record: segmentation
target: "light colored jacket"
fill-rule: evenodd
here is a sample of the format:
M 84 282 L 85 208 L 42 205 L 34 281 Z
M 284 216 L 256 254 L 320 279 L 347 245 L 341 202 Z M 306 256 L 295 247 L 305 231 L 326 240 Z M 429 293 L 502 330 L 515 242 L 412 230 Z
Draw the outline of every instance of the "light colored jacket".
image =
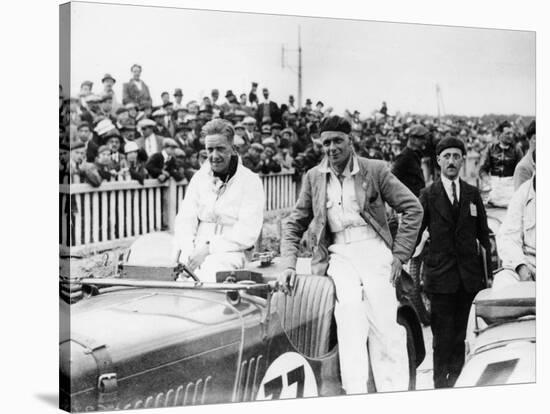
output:
M 181 252 L 180 261 L 185 262 L 187 258 L 193 251 L 201 222 L 216 224 L 225 231 L 210 238 L 209 250 L 213 254 L 218 253 L 244 251 L 253 246 L 260 235 L 263 223 L 263 214 L 265 203 L 265 196 L 261 180 L 258 175 L 242 165 L 239 160 L 236 172 L 224 187 L 220 178 L 214 177 L 209 163 L 205 162 L 199 171 L 193 175 L 186 191 L 185 196 L 175 220 L 175 236 L 177 245 Z
M 357 157 L 360 170 L 354 177 L 356 197 L 360 204 L 362 218 L 372 227 L 392 251 L 393 255 L 404 263 L 409 259 L 414 249 L 423 216 L 423 210 L 419 201 L 408 188 L 391 173 L 385 162 Z M 303 178 L 302 187 L 298 201 L 293 211 L 283 226 L 281 245 L 281 255 L 287 267 L 295 268 L 301 237 L 308 228 L 313 248 L 312 274 L 325 275 L 328 265 L 328 248 L 332 242 L 332 236 L 327 224 L 327 174 L 323 169 L 326 158 L 319 165 L 309 170 Z M 402 213 L 402 220 L 394 241 L 391 236 L 386 217 L 386 207 L 386 202 L 399 213 Z
M 534 272 L 536 269 L 536 192 L 533 186 L 533 177 L 522 184 L 514 194 L 511 199 L 504 219 L 500 227 L 496 238 L 498 253 L 503 262 L 503 267 L 509 269 L 516 271 L 517 267 L 522 264 L 528 265 Z

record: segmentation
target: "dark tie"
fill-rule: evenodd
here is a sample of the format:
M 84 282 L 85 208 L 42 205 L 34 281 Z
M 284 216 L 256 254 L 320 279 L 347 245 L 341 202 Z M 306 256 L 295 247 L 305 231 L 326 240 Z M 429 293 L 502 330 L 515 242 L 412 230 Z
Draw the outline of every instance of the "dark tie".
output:
M 452 204 L 453 210 L 455 214 L 458 212 L 459 207 L 457 197 L 456 189 L 456 185 L 454 181 L 452 181 L 452 186 L 451 184 L 452 190 L 452 194 L 453 200 Z

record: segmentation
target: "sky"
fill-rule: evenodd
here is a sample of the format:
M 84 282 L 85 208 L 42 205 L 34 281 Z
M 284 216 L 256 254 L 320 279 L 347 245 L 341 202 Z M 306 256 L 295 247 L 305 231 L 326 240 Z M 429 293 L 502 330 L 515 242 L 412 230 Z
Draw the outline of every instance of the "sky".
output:
M 390 112 L 437 114 L 436 83 L 440 86 L 445 114 L 480 115 L 487 113 L 535 115 L 535 32 L 436 26 L 394 23 L 223 12 L 83 3 L 72 3 L 71 18 L 71 95 L 77 95 L 82 80 L 94 81 L 94 92 L 100 92 L 102 74 L 109 73 L 116 78 L 115 91 L 121 100 L 122 84 L 131 78 L 130 67 L 134 62 L 143 66 L 142 78 L 149 86 L 154 104 L 159 103 L 161 92 L 168 91 L 171 95 L 176 87 L 183 88 L 184 101 L 197 100 L 217 87 L 222 97 L 229 88 L 236 94 L 249 93 L 251 81 L 259 82 L 259 88 L 268 87 L 275 102 L 286 102 L 290 94 L 297 96 L 297 58 L 298 26 L 301 34 L 303 72 L 303 99 L 310 98 L 315 104 L 319 99 L 339 113 L 347 109 L 369 114 L 386 101 Z M 289 50 L 285 54 L 286 66 L 282 67 L 282 46 Z

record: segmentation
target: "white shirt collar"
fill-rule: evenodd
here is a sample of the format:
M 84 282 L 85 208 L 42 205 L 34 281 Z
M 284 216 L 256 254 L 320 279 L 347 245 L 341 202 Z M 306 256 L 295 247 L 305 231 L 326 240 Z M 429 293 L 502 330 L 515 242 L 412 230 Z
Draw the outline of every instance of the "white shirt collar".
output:
M 342 175 L 347 176 L 353 176 L 359 172 L 359 165 L 358 158 L 356 154 L 352 154 L 349 161 L 344 170 Z M 329 173 L 333 171 L 329 164 L 327 155 L 325 156 L 319 165 L 319 171 L 323 173 Z M 350 171 L 350 164 L 352 165 L 351 172 Z
M 445 190 L 448 196 L 450 201 L 452 202 L 452 182 L 454 182 L 456 186 L 456 195 L 458 202 L 460 199 L 460 181 L 458 176 L 453 180 L 448 179 L 448 178 L 443 175 L 441 175 L 441 180 Z

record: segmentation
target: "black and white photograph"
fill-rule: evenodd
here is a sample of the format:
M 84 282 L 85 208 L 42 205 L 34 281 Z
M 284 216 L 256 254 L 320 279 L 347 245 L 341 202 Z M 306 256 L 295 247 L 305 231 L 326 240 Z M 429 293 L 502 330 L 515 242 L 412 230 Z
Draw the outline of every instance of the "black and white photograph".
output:
M 56 9 L 59 53 L 57 64 L 59 101 L 58 179 L 55 216 L 41 217 L 55 226 L 58 253 L 45 295 L 55 313 L 54 342 L 48 345 L 53 391 L 36 391 L 34 398 L 62 413 L 138 410 L 155 413 L 206 410 L 381 410 L 401 399 L 401 410 L 431 412 L 431 408 L 453 412 L 463 400 L 476 413 L 475 399 L 485 399 L 482 411 L 504 405 L 498 394 L 517 401 L 541 391 L 544 354 L 537 317 L 545 294 L 536 276 L 537 219 L 545 204 L 536 191 L 544 145 L 536 145 L 540 95 L 540 39 L 538 25 L 497 23 L 479 18 L 448 19 L 448 11 L 423 20 L 368 11 L 368 5 L 355 15 L 350 1 L 345 14 L 334 4 L 332 13 L 295 8 L 199 5 L 195 2 L 151 0 L 137 3 L 59 2 L 48 6 Z M 31 250 L 23 244 L 33 274 L 40 268 L 28 256 L 42 247 L 37 241 Z M 41 205 L 36 196 L 29 206 L 35 215 Z M 46 182 L 34 169 L 34 182 Z
M 59 232 L 61 321 L 60 332 L 60 409 L 72 412 L 137 409 L 527 383 L 536 381 L 536 201 L 535 32 L 457 27 L 71 2 L 60 6 L 60 46 L 67 46 L 66 61 L 60 60 Z

